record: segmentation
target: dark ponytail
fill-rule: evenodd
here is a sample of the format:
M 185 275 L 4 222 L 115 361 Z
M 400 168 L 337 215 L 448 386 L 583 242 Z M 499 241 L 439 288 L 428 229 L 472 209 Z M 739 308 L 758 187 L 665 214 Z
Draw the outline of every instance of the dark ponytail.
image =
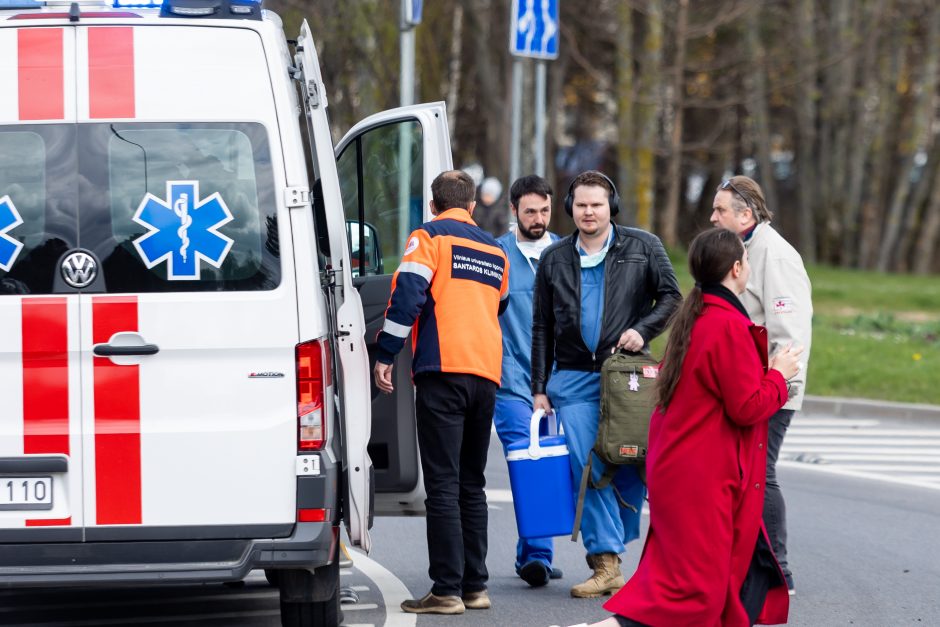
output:
M 684 361 L 690 343 L 692 330 L 703 309 L 703 296 L 702 285 L 717 285 L 726 277 L 736 261 L 742 260 L 745 252 L 744 244 L 737 234 L 722 228 L 712 228 L 697 235 L 690 245 L 688 260 L 690 271 L 696 283 L 672 318 L 671 327 L 663 362 L 657 381 L 657 404 L 664 409 L 671 402 L 677 386 Z

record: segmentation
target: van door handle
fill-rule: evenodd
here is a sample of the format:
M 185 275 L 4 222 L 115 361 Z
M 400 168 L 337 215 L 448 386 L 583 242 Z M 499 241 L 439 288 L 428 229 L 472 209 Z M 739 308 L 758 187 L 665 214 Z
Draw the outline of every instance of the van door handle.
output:
M 94 346 L 93 351 L 95 355 L 104 357 L 117 356 L 128 356 L 151 355 L 155 354 L 159 351 L 159 347 L 154 344 L 146 344 L 133 346 L 104 344 Z

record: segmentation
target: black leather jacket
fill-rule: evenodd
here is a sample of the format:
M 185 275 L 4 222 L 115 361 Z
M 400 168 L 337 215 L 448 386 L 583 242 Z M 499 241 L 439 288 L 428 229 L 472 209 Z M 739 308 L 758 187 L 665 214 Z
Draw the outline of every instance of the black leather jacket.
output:
M 578 232 L 560 240 L 542 252 L 535 283 L 533 301 L 532 370 L 532 394 L 544 394 L 553 363 L 560 369 L 598 371 L 623 332 L 633 327 L 648 343 L 663 331 L 682 298 L 672 265 L 659 238 L 641 229 L 616 226 L 616 234 L 605 259 L 604 311 L 597 351 L 593 354 L 585 345 L 581 331 L 581 270 L 577 243 Z

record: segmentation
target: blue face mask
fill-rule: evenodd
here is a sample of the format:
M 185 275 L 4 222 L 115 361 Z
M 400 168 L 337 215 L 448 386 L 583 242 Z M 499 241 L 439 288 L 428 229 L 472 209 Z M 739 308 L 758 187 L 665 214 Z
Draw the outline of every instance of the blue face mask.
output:
M 579 257 L 582 269 L 592 268 L 598 266 L 603 262 L 610 247 L 613 237 L 613 229 L 611 229 L 611 233 L 604 247 L 596 253 L 590 254 L 581 254 Z M 579 237 L 578 244 L 578 248 L 580 252 L 582 249 L 581 243 Z

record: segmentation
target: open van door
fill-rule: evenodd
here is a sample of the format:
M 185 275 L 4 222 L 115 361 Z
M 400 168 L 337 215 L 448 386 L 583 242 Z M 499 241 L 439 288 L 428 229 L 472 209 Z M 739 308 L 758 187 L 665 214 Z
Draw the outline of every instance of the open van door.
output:
M 335 150 L 345 212 L 353 280 L 361 298 L 365 319 L 370 371 L 375 362 L 376 341 L 390 296 L 392 276 L 400 263 L 409 233 L 430 218 L 431 182 L 440 173 L 453 167 L 445 104 L 440 102 L 404 107 L 375 114 L 356 124 L 338 144 Z M 396 358 L 393 376 L 395 391 L 392 395 L 381 394 L 370 378 L 370 394 L 373 423 L 368 451 L 375 468 L 375 511 L 380 514 L 423 514 L 425 498 L 416 437 L 414 389 L 411 379 L 412 345 L 406 341 L 406 347 Z
M 359 293 L 352 284 L 351 263 L 344 233 L 346 228 L 329 124 L 326 111 L 327 102 L 315 46 L 308 24 L 304 20 L 297 40 L 295 62 L 301 74 L 301 88 L 307 123 L 309 146 L 315 171 L 309 199 L 301 198 L 295 201 L 303 205 L 312 204 L 318 243 L 321 286 L 329 304 L 332 345 L 337 377 L 337 402 L 340 412 L 341 448 L 346 494 L 344 501 L 344 518 L 351 543 L 369 552 L 371 548 L 370 528 L 372 523 L 373 469 L 367 450 L 371 428 L 371 406 L 362 389 L 371 378 L 365 343 L 365 325 Z M 296 190 L 301 197 L 305 190 Z

